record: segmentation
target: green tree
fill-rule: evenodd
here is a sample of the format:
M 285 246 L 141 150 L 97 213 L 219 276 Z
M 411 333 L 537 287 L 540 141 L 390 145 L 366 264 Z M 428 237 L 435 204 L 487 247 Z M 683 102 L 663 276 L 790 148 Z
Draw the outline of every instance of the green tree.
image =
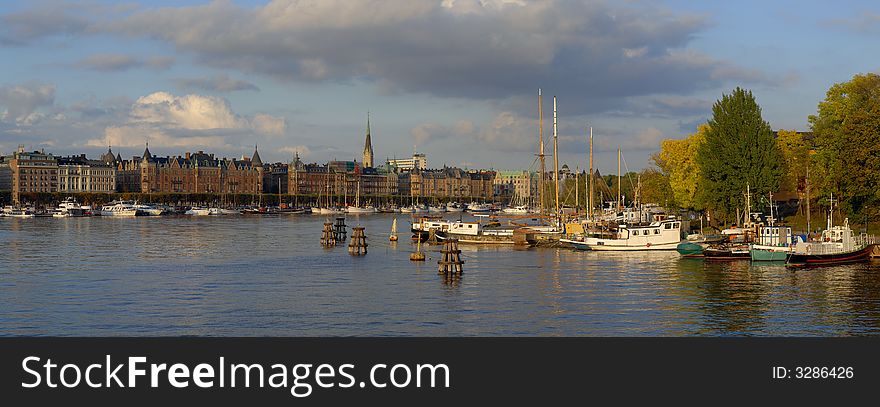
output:
M 700 198 L 706 207 L 725 220 L 730 220 L 737 208 L 744 209 L 745 192 L 748 184 L 753 194 L 761 196 L 778 189 L 783 172 L 782 157 L 770 126 L 762 117 L 760 108 L 751 92 L 737 87 L 730 95 L 726 94 L 713 105 L 713 116 L 710 120 L 705 142 L 698 149 L 697 159 L 702 175 L 699 186 Z
M 656 203 L 667 208 L 677 207 L 672 189 L 670 185 L 670 179 L 669 175 L 665 174 L 661 171 L 655 168 L 646 168 L 640 172 L 641 186 L 641 201 L 644 203 Z
M 699 126 L 696 132 L 683 139 L 669 139 L 661 141 L 661 150 L 654 158 L 655 164 L 669 177 L 669 185 L 676 204 L 681 208 L 702 209 L 696 198 L 701 174 L 700 168 L 696 160 L 697 152 L 706 139 L 706 134 L 709 130 L 707 123 Z
M 824 100 L 818 104 L 818 114 L 809 116 L 809 120 L 814 136 L 816 166 L 811 168 L 811 184 L 819 188 L 819 195 L 826 197 L 831 193 L 840 198 L 843 209 L 853 215 L 860 214 L 867 205 L 876 209 L 880 198 L 880 191 L 877 187 L 880 182 L 880 75 L 870 73 L 855 75 L 850 81 L 834 84 L 828 91 Z M 820 171 L 812 172 L 812 168 L 818 167 Z
M 782 155 L 785 169 L 783 176 L 780 182 L 779 192 L 797 193 L 798 191 L 803 189 L 806 176 L 806 167 L 809 162 L 810 149 L 808 144 L 801 134 L 793 130 L 779 130 L 777 133 L 777 144 Z

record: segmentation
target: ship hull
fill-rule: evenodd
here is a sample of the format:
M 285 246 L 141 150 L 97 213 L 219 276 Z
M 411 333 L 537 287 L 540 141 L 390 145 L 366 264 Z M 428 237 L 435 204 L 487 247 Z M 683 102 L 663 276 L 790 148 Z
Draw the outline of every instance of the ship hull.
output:
M 854 263 L 868 260 L 873 248 L 869 245 L 861 249 L 845 253 L 825 254 L 804 254 L 794 253 L 789 256 L 788 263 L 795 266 L 828 265 Z

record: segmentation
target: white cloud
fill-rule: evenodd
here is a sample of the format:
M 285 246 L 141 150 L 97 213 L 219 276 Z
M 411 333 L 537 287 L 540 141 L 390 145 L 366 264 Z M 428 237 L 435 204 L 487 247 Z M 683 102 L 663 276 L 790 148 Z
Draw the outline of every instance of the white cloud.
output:
M 278 149 L 279 152 L 285 153 L 291 156 L 298 154 L 301 159 L 310 156 L 312 153 L 311 149 L 307 146 L 303 145 L 298 145 L 296 146 L 284 146 Z
M 54 103 L 56 89 L 54 85 L 48 84 L 31 83 L 27 84 L 7 86 L 0 87 L 0 121 L 20 125 L 32 125 L 46 116 L 37 110 L 46 107 L 51 107 Z
M 235 113 L 225 98 L 193 94 L 182 96 L 177 96 L 167 92 L 156 92 L 139 98 L 133 103 L 128 113 L 125 123 L 107 126 L 102 137 L 88 140 L 86 146 L 103 146 L 110 145 L 124 147 L 140 146 L 147 142 L 154 146 L 174 148 L 199 147 L 218 149 L 231 149 L 244 138 L 250 139 L 256 136 L 280 137 L 287 129 L 286 119 L 259 113 L 250 118 Z

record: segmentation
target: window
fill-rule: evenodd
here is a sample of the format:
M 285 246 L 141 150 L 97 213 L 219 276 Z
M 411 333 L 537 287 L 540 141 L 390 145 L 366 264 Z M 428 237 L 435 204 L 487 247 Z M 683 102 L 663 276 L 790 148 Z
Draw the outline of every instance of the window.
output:
M 664 225 L 664 229 L 670 229 L 672 228 L 672 224 L 671 223 L 667 223 L 665 224 Z
M 639 230 L 634 230 L 633 233 L 634 236 L 638 236 L 639 234 Z
M 659 229 L 654 229 L 654 234 L 660 234 L 660 229 L 658 228 Z

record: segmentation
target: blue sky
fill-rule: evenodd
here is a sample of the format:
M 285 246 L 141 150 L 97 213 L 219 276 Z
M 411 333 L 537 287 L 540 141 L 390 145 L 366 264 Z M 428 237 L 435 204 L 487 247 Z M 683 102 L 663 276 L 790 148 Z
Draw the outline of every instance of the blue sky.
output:
M 586 165 L 586 130 L 593 125 L 600 170 L 614 172 L 617 145 L 621 146 L 629 169 L 644 168 L 662 139 L 684 137 L 709 116 L 712 102 L 738 85 L 752 90 L 773 128 L 808 130 L 807 119 L 830 86 L 860 73 L 880 71 L 880 7 L 875 2 L 763 1 L 718 2 L 714 1 L 617 2 L 553 0 L 360 1 L 352 0 L 248 1 L 163 1 L 124 3 L 93 0 L 78 2 L 0 2 L 0 153 L 8 153 L 20 144 L 61 154 L 86 153 L 95 157 L 109 145 L 126 157 L 140 154 L 146 141 L 154 153 L 167 156 L 200 149 L 227 156 L 249 155 L 258 143 L 264 160 L 287 161 L 296 151 L 312 162 L 361 157 L 367 110 L 370 114 L 377 160 L 410 155 L 414 147 L 428 155 L 429 164 L 502 169 L 530 168 L 537 139 L 536 91 L 544 88 L 545 134 L 550 145 L 553 95 L 559 95 L 560 160 L 572 167 Z

